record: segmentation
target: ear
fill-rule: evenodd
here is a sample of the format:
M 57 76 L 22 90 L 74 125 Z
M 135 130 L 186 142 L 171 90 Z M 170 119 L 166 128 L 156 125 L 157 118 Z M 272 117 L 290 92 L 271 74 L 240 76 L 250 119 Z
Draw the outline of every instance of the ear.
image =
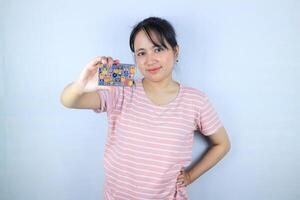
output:
M 179 46 L 177 45 L 174 49 L 175 58 L 178 59 L 179 55 Z

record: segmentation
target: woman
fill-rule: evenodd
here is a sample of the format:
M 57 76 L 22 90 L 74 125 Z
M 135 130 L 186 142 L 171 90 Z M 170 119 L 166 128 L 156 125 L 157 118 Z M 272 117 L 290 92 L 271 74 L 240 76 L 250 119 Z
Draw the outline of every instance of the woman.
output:
M 104 157 L 105 179 L 104 195 L 106 199 L 188 199 L 186 187 L 218 162 L 230 150 L 230 143 L 226 131 L 206 94 L 196 89 L 184 86 L 173 80 L 172 73 L 173 68 L 178 58 L 179 50 L 174 29 L 168 21 L 155 17 L 150 17 L 137 24 L 131 32 L 130 40 L 130 47 L 134 55 L 135 62 L 144 78 L 137 79 L 135 87 L 111 87 L 97 86 L 97 71 L 99 64 L 111 64 L 120 62 L 110 57 L 97 57 L 88 63 L 81 73 L 79 78 L 64 89 L 61 98 L 62 104 L 69 108 L 93 109 L 99 112 L 107 112 L 109 127 Z M 191 162 L 193 138 L 195 129 L 208 137 L 212 145 L 202 159 L 189 171 L 185 169 Z

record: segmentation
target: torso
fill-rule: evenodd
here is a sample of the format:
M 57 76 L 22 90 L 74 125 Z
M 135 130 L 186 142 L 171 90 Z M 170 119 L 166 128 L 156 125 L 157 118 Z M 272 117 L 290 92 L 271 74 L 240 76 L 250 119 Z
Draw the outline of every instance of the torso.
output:
M 102 97 L 107 97 L 106 105 L 114 106 L 108 113 L 109 129 L 104 156 L 105 182 L 105 199 L 110 199 L 114 200 L 122 198 L 133 199 L 142 199 L 187 200 L 188 198 L 186 187 L 179 187 L 176 183 L 181 168 L 189 166 L 192 160 L 192 150 L 194 131 L 202 126 L 196 122 L 201 110 L 205 107 L 205 97 L 204 93 L 192 88 L 181 85 L 183 84 L 174 85 L 163 95 L 153 93 L 145 91 L 141 80 L 137 80 L 136 87 L 119 89 L 118 95 L 109 96 L 109 92 Z M 209 116 L 213 120 L 215 115 Z M 115 104 L 108 104 L 115 101 Z

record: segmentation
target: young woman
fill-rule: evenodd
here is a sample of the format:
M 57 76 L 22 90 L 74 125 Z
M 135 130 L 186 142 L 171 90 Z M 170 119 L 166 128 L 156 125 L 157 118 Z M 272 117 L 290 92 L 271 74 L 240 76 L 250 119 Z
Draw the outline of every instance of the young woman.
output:
M 97 86 L 97 71 L 99 64 L 110 64 L 120 62 L 110 57 L 99 56 L 95 58 L 88 63 L 81 73 L 78 79 L 66 87 L 61 96 L 61 103 L 68 108 L 93 109 L 102 112 L 107 112 L 109 127 L 104 156 L 105 179 L 104 194 L 104 199 L 159 199 L 163 200 L 176 199 L 189 199 L 185 188 L 217 163 L 230 150 L 230 143 L 226 132 L 217 114 L 205 93 L 196 89 L 184 86 L 173 80 L 172 73 L 173 68 L 178 58 L 179 50 L 174 29 L 168 21 L 155 17 L 150 17 L 142 21 L 135 26 L 130 36 L 130 47 L 134 55 L 135 62 L 144 78 L 137 79 L 135 87 L 111 87 Z M 191 163 L 193 138 L 195 129 L 208 137 L 212 144 L 209 150 L 200 161 L 188 171 L 186 167 Z

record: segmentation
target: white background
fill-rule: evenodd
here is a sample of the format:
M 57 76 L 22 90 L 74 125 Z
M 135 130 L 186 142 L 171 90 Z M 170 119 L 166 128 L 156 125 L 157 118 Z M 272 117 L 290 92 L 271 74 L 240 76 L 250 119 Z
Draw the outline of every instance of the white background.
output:
M 59 99 L 64 86 L 77 78 L 81 70 L 89 60 L 99 55 L 109 55 L 126 63 L 132 63 L 133 59 L 128 42 L 130 32 L 134 24 L 149 16 L 157 16 L 165 18 L 173 24 L 177 32 L 181 49 L 180 60 L 175 73 L 176 79 L 183 84 L 197 88 L 207 93 L 218 112 L 230 136 L 232 147 L 228 155 L 213 168 L 187 188 L 191 200 L 300 200 L 299 184 L 300 154 L 299 140 L 300 100 L 299 90 L 300 66 L 300 2 L 295 0 L 211 1 L 198 0 L 170 1 L 155 0 L 149 1 L 104 1 L 88 0 L 84 1 L 36 0 L 1 0 L 0 5 L 0 168 L 0 200 L 102 200 L 103 174 L 102 160 L 107 128 L 106 121 L 106 114 L 97 114 L 89 110 L 66 109 L 60 103 Z M 196 133 L 194 145 L 193 159 L 197 160 L 207 148 L 206 140 Z

